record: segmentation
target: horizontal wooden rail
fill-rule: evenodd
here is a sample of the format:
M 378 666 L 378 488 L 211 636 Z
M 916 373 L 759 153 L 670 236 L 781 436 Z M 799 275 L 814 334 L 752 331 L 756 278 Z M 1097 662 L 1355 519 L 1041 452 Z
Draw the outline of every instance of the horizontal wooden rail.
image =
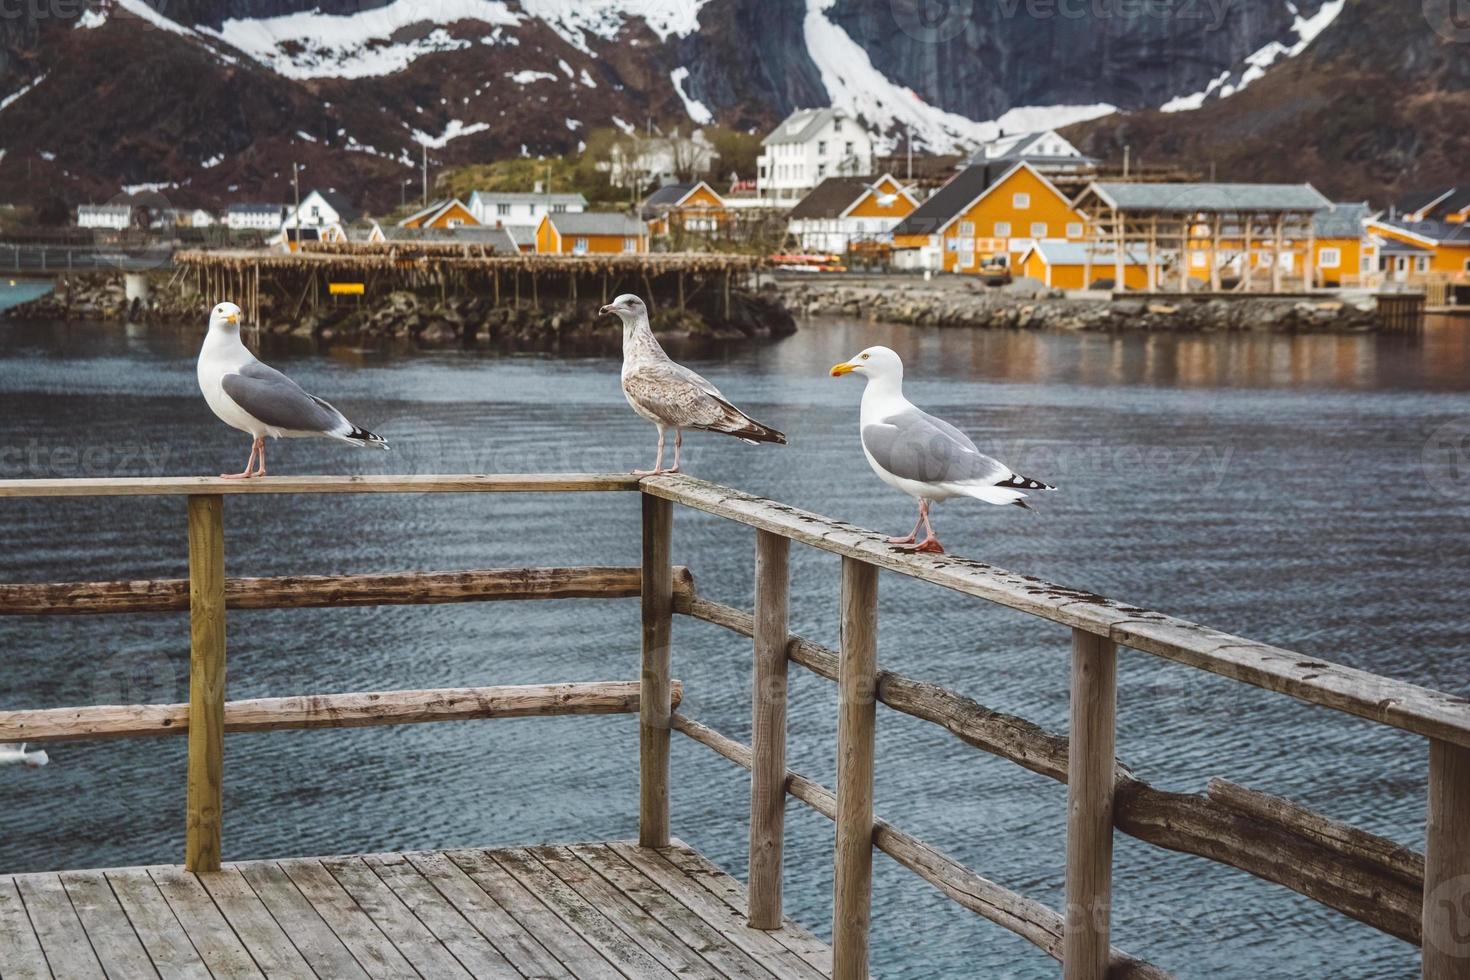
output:
M 626 598 L 640 596 L 641 568 L 584 566 L 315 576 L 294 576 L 259 578 L 231 578 L 225 580 L 225 605 L 230 609 L 306 608 L 572 598 Z M 188 611 L 190 583 L 185 579 L 31 584 L 0 584 L 0 615 L 69 615 Z M 686 567 L 675 566 L 673 584 L 675 597 L 692 594 L 692 579 Z
M 888 544 L 882 535 L 856 526 L 686 476 L 645 477 L 642 491 L 721 517 L 781 535 L 798 542 L 994 602 L 1069 627 L 1084 629 L 1123 645 L 1276 692 L 1425 736 L 1470 747 L 1470 699 L 1383 677 L 1253 641 L 1083 591 L 1060 586 L 959 556 L 919 554 Z
M 1393 842 L 1341 824 L 1283 800 L 1217 782 L 1208 796 L 1163 791 L 1136 777 L 1127 766 L 1116 763 L 1115 827 L 1145 842 L 1227 864 L 1300 893 L 1349 916 L 1406 941 L 1421 941 L 1422 857 Z M 1068 771 L 1068 739 L 1021 718 L 995 711 L 953 691 L 880 669 L 877 676 L 876 700 L 902 713 L 940 725 L 967 743 L 1065 784 Z M 751 613 L 697 597 L 675 605 L 677 611 L 749 636 L 754 626 Z M 792 634 L 786 651 L 790 660 L 831 681 L 838 679 L 838 652 Z
M 963 906 L 1025 938 L 1057 960 L 1062 959 L 1063 915 L 981 876 L 931 846 L 879 818 L 874 818 L 873 845 Z M 751 768 L 751 748 L 677 712 L 672 718 L 673 728 L 747 770 Z M 833 791 L 794 771 L 786 769 L 786 792 L 829 819 L 836 820 L 837 798 Z M 1114 948 L 1110 955 L 1109 976 L 1115 980 L 1166 980 L 1171 974 Z
M 362 475 L 358 476 L 272 476 L 246 480 L 227 480 L 216 477 L 150 477 L 0 480 L 0 497 L 80 497 L 224 494 L 329 493 L 508 492 L 566 492 L 633 491 L 639 489 L 639 478 L 630 474 L 565 474 Z
M 640 705 L 640 682 L 594 682 L 346 693 L 253 699 L 225 702 L 224 727 L 225 732 L 255 732 L 294 729 L 349 728 L 477 719 L 637 713 Z M 51 742 L 185 734 L 189 726 L 189 705 L 182 704 L 108 705 L 0 712 L 0 742 Z M 677 705 L 682 697 L 682 684 L 673 683 L 673 701 Z

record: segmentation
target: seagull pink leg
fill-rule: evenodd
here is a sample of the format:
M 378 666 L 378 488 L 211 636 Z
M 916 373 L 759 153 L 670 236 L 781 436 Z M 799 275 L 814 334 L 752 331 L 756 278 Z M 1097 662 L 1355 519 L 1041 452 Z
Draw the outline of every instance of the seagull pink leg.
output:
M 920 502 L 920 512 L 913 529 L 907 536 L 901 537 L 890 537 L 886 539 L 888 544 L 913 544 L 916 540 L 918 530 L 922 523 L 924 518 L 924 507 L 922 499 Z
M 632 471 L 633 475 L 643 476 L 660 474 L 664 472 L 662 468 L 662 459 L 664 451 L 665 441 L 664 429 L 660 426 L 659 430 L 656 458 L 653 469 L 649 470 L 644 470 L 636 469 Z
M 676 426 L 675 433 L 676 431 L 674 446 L 674 463 L 672 467 L 664 472 L 672 473 L 676 473 L 680 472 L 680 453 L 682 441 L 682 430 Z
M 921 502 L 921 520 L 926 532 L 926 538 L 914 547 L 914 551 L 942 554 L 944 550 L 937 538 L 930 523 L 929 512 L 929 501 L 925 500 Z
M 254 467 L 257 455 L 262 446 L 262 441 L 258 438 L 253 441 L 250 455 L 245 468 L 242 472 L 230 474 L 221 474 L 221 478 L 226 479 L 249 479 L 252 475 L 252 468 Z
M 255 476 L 263 478 L 266 474 L 266 446 L 264 436 L 258 440 L 259 447 L 258 466 Z

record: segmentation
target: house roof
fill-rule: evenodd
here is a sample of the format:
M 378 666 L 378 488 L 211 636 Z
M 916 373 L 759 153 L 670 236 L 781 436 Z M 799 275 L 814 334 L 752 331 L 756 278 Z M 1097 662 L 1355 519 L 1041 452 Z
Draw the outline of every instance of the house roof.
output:
M 624 212 L 566 212 L 549 214 L 545 218 L 551 221 L 557 232 L 562 235 L 599 235 L 631 237 L 644 234 L 644 226 L 638 218 Z
M 1362 221 L 1371 215 L 1370 206 L 1365 202 L 1339 202 L 1317 212 L 1313 217 L 1314 235 L 1320 239 L 1356 239 L 1362 236 Z
M 1470 247 L 1470 223 L 1455 223 L 1438 220 L 1428 220 L 1416 222 L 1393 220 L 1377 219 L 1374 223 L 1380 226 L 1426 240 L 1434 244 L 1445 244 L 1462 247 Z
M 869 177 L 827 177 L 795 205 L 787 216 L 792 219 L 812 219 L 840 217 L 871 189 L 877 178 Z
M 1145 183 L 1098 181 L 1088 185 L 1078 200 L 1092 194 L 1115 209 L 1169 212 L 1222 212 L 1255 211 L 1259 212 L 1318 211 L 1331 205 L 1330 201 L 1309 184 L 1199 183 Z
M 830 120 L 851 118 L 845 111 L 833 108 L 809 108 L 795 110 L 761 141 L 763 146 L 793 143 L 805 143 Z
M 1395 203 L 1394 210 L 1397 214 L 1404 215 L 1413 214 L 1430 207 L 1435 213 L 1441 210 L 1441 205 L 1457 192 L 1454 186 L 1441 186 L 1433 188 L 1415 190 L 1407 193 Z
M 516 241 L 505 228 L 480 225 L 448 229 L 434 228 L 410 228 L 398 227 L 385 234 L 388 241 L 418 242 L 424 241 L 460 243 L 490 247 L 497 252 L 514 253 L 519 251 Z
M 227 205 L 226 212 L 233 214 L 272 214 L 279 215 L 288 210 L 289 206 L 284 204 L 275 204 L 247 202 Z
M 109 213 L 131 213 L 133 206 L 130 204 L 80 204 L 78 207 L 78 212 L 86 212 L 98 214 Z
M 1087 264 L 1088 244 L 1079 242 L 1040 241 L 1033 244 L 1022 256 L 1021 263 L 1034 251 L 1038 253 L 1049 266 L 1082 266 Z M 1116 251 L 1112 248 L 1092 246 L 1092 266 L 1116 266 Z M 1125 252 L 1125 265 L 1147 265 L 1146 253 L 1131 249 Z
M 361 215 L 361 211 L 354 206 L 346 197 L 334 190 L 313 189 L 312 193 L 318 194 L 338 215 L 341 221 L 348 222 L 356 220 Z
M 553 193 L 494 191 L 476 191 L 472 192 L 469 200 L 472 205 L 479 201 L 494 203 L 545 203 L 549 205 L 570 205 L 574 204 L 585 207 L 588 202 L 582 193 L 563 192 Z
M 465 204 L 456 198 L 435 200 L 430 205 L 411 215 L 399 222 L 399 227 L 407 227 L 412 223 L 416 221 L 426 225 L 431 223 L 447 211 L 456 206 L 470 214 L 473 220 L 473 214 Z
M 1036 163 L 1082 163 L 1095 162 L 1092 158 L 1082 154 L 1067 140 L 1052 130 L 1038 130 L 1001 136 L 979 146 L 968 161 L 968 165 L 983 165 L 1026 160 Z M 1062 152 L 1029 152 L 1031 145 L 1049 137 L 1049 142 L 1058 145 Z
M 924 235 L 937 233 L 959 213 L 982 195 L 988 187 L 985 167 L 967 167 L 939 189 L 898 224 L 893 230 L 893 235 Z
M 641 203 L 640 214 L 645 220 L 658 217 L 679 205 L 702 186 L 717 198 L 720 196 L 703 180 L 691 183 L 677 183 L 664 185 L 655 191 Z

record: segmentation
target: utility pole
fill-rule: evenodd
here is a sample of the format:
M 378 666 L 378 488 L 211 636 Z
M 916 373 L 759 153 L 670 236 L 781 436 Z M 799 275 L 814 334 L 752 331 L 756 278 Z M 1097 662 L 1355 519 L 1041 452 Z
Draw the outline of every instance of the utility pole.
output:
M 912 126 L 910 122 L 907 127 L 906 138 L 907 163 L 906 178 L 906 182 L 911 183 L 913 178 L 912 166 L 913 162 L 912 145 Z
M 422 153 L 422 206 L 427 206 L 428 202 L 428 170 L 427 153 L 428 143 L 421 143 Z
M 1123 149 L 1123 178 L 1127 179 L 1129 175 L 1130 163 L 1130 157 L 1131 147 L 1126 144 Z
M 292 166 L 292 175 L 296 234 L 296 249 L 300 250 L 301 240 L 301 206 L 299 186 L 299 165 L 293 161 Z M 292 250 L 289 240 L 287 244 L 288 252 Z

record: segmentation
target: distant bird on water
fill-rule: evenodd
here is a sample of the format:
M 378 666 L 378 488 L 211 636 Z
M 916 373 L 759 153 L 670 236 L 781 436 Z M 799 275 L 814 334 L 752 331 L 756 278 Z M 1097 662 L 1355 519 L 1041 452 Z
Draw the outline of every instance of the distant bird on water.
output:
M 1053 486 L 1018 475 L 999 461 L 980 453 L 969 437 L 950 424 L 915 407 L 902 393 L 903 365 L 898 353 L 877 345 L 830 369 L 833 377 L 855 372 L 867 378 L 860 411 L 860 432 L 864 453 L 872 469 L 885 483 L 917 499 L 919 507 L 918 521 L 908 536 L 888 538 L 890 544 L 913 545 L 921 525 L 927 534 L 914 548 L 922 552 L 944 552 L 930 524 L 930 505 L 957 496 L 969 496 L 997 505 L 1011 504 L 1029 509 L 1024 490 L 1055 490 Z
M 0 766 L 19 764 L 29 768 L 38 768 L 46 766 L 49 761 L 49 755 L 43 750 L 36 750 L 28 751 L 25 743 L 0 744 Z
M 209 406 L 222 421 L 253 436 L 251 453 L 243 472 L 221 475 L 229 480 L 266 476 L 265 437 L 280 438 L 326 437 L 336 439 L 355 446 L 388 450 L 388 444 L 380 437 L 353 424 L 341 412 L 322 399 L 309 394 L 283 374 L 259 361 L 240 340 L 240 307 L 227 302 L 214 307 L 197 364 L 198 383 Z
M 682 429 L 693 429 L 730 434 L 752 444 L 763 442 L 786 444 L 785 435 L 748 417 L 734 406 L 705 378 L 669 358 L 653 335 L 645 303 L 634 294 L 624 294 L 600 309 L 601 314 L 615 313 L 623 323 L 623 361 L 621 380 L 625 397 L 636 413 L 656 425 L 658 432 L 657 456 L 652 470 L 633 470 L 634 475 L 653 475 L 679 472 Z M 674 464 L 667 469 L 663 465 L 666 431 L 674 430 Z

